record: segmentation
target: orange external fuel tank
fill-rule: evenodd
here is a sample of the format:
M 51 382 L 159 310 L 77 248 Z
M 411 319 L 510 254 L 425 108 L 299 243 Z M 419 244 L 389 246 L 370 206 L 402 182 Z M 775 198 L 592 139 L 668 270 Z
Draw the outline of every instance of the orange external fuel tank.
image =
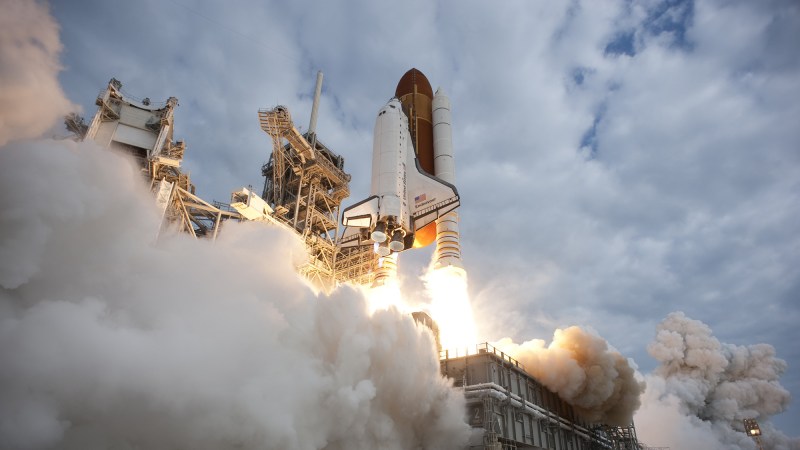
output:
M 404 111 L 409 120 L 410 134 L 421 169 L 431 175 L 435 175 L 434 165 L 432 107 L 432 102 L 434 94 L 431 86 L 424 74 L 414 67 L 402 76 L 396 88 L 395 96 L 401 102 Z M 426 246 L 434 242 L 436 238 L 436 224 L 433 222 L 415 231 L 413 248 L 417 248 Z

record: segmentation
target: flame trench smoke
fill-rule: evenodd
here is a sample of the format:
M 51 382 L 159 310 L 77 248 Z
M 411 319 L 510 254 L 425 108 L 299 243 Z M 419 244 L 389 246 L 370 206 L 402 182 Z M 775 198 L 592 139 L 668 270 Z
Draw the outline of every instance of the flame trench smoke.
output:
M 759 420 L 765 449 L 800 449 L 800 439 L 787 437 L 766 420 L 771 416 L 785 410 L 790 400 L 790 393 L 778 382 L 788 364 L 776 356 L 774 347 L 767 344 L 740 346 L 722 343 L 713 336 L 710 328 L 702 322 L 688 318 L 682 311 L 669 314 L 659 325 L 655 340 L 647 347 L 650 354 L 661 363 L 647 378 L 648 387 L 643 407 L 636 418 L 642 436 L 652 443 L 667 444 L 674 448 L 728 449 L 732 448 L 755 449 L 755 442 L 743 433 L 742 420 L 748 418 Z
M 158 225 L 151 196 L 141 190 L 139 174 L 119 156 L 89 144 L 41 142 L 11 144 L 0 151 L 0 344 L 0 448 L 274 448 L 279 449 L 362 448 L 450 448 L 464 441 L 468 428 L 463 421 L 463 398 L 441 377 L 431 334 L 394 309 L 368 316 L 363 298 L 352 290 L 341 290 L 329 298 L 316 298 L 293 271 L 292 258 L 306 253 L 290 233 L 256 224 L 230 224 L 214 244 L 181 235 L 162 235 L 157 246 L 152 244 Z
M 467 276 L 465 271 L 460 268 L 449 266 L 435 269 L 432 264 L 423 278 L 427 293 L 431 300 L 430 311 L 432 317 L 439 327 L 440 335 L 440 342 L 443 349 L 452 349 L 461 350 L 474 347 L 478 342 L 476 328 L 467 287 Z
M 563 329 L 556 329 L 551 345 L 545 346 L 545 341 L 536 339 L 519 344 L 514 343 L 507 337 L 494 344 L 522 363 L 528 372 L 570 404 L 589 421 L 600 422 L 611 425 L 626 426 L 631 424 L 633 414 L 640 405 L 639 397 L 645 386 L 635 378 L 635 371 L 626 358 L 616 351 L 609 349 L 607 342 L 602 338 L 587 332 L 576 326 Z

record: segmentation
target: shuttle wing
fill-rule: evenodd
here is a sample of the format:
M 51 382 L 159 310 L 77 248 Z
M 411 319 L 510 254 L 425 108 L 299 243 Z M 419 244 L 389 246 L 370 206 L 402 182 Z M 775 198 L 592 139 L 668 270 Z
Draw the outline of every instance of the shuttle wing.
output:
M 342 223 L 345 227 L 340 242 L 340 247 L 348 247 L 371 244 L 372 242 L 369 238 L 369 228 L 376 223 L 379 209 L 379 197 L 374 195 L 345 209 L 342 214 Z
M 408 171 L 408 204 L 410 208 L 410 217 L 414 230 L 418 230 L 428 224 L 458 207 L 460 203 L 460 198 L 455 186 L 440 179 L 426 173 L 420 168 L 417 160 L 415 158 L 416 170 Z
M 376 222 L 379 209 L 379 197 L 374 195 L 343 210 L 343 225 L 347 227 L 361 227 L 359 228 L 369 227 Z

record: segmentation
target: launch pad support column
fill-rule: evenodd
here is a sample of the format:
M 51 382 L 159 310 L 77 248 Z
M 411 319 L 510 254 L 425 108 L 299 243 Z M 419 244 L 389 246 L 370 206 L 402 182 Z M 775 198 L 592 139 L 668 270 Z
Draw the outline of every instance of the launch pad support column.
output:
M 452 138 L 450 100 L 440 87 L 435 93 L 432 105 L 433 113 L 434 168 L 437 177 L 451 184 L 455 184 L 455 171 Z M 459 240 L 458 215 L 455 210 L 436 220 L 436 248 L 434 268 L 438 268 L 450 266 L 463 269 Z

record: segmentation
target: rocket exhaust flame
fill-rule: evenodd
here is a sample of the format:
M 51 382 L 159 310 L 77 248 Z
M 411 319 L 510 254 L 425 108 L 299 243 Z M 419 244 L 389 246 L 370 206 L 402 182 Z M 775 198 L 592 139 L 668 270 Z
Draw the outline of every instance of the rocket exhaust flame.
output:
M 473 347 L 478 341 L 475 324 L 467 288 L 467 279 L 466 272 L 462 269 L 453 265 L 436 269 L 431 268 L 423 278 L 427 292 L 431 300 L 430 312 L 432 317 L 439 327 L 440 341 L 443 349 L 459 349 Z
M 399 311 L 405 313 L 409 311 L 402 297 L 399 285 L 395 279 L 391 279 L 378 286 L 371 287 L 364 290 L 364 294 L 367 301 L 368 314 L 373 315 L 376 311 L 387 310 L 393 307 Z

